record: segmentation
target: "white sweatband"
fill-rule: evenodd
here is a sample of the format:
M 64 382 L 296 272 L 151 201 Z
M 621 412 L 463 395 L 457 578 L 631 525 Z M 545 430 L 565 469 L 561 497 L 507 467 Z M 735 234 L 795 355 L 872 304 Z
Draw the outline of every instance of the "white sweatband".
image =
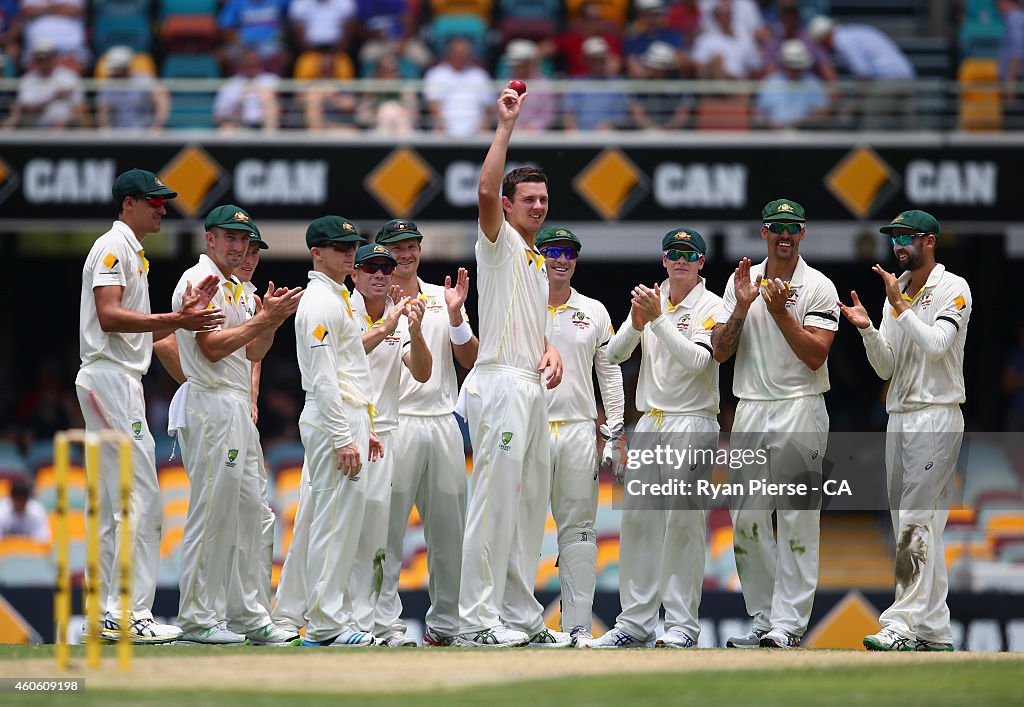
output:
M 468 322 L 464 320 L 458 327 L 449 325 L 449 333 L 452 344 L 457 345 L 461 345 L 470 341 L 473 336 L 473 332 Z

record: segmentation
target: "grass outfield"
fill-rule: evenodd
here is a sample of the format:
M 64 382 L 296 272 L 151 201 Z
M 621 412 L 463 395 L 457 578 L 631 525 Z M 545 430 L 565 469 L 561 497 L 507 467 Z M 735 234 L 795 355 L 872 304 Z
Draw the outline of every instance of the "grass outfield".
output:
M 85 675 L 86 685 L 83 693 L 41 694 L 7 693 L 0 696 L 2 704 L 52 704 L 57 701 L 81 704 L 153 704 L 280 705 L 283 700 L 305 704 L 412 705 L 588 705 L 622 705 L 667 703 L 767 705 L 1011 705 L 1020 704 L 1020 680 L 1024 657 L 1010 654 L 871 654 L 849 651 L 592 651 L 525 649 L 494 650 L 338 649 L 309 650 L 161 646 L 135 650 L 131 675 L 118 674 L 112 647 L 106 647 L 102 672 L 85 671 L 83 649 L 75 647 L 71 675 Z M 54 677 L 51 646 L 0 646 L 0 677 Z M 140 681 L 153 687 L 139 690 Z

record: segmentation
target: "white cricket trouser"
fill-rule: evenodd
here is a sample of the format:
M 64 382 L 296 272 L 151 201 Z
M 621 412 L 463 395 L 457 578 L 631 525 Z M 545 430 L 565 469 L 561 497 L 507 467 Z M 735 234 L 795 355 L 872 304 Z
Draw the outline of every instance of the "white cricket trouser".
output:
M 948 583 L 943 534 L 949 511 L 954 477 L 964 430 L 963 415 L 958 405 L 932 406 L 913 412 L 891 414 L 888 421 L 886 443 L 886 468 L 892 508 L 891 516 L 897 543 L 895 567 L 896 590 L 894 603 L 881 615 L 880 624 L 907 638 L 918 638 L 941 643 L 953 643 L 947 601 Z
M 405 635 L 407 626 L 401 618 L 402 606 L 398 588 L 404 553 L 404 537 L 413 504 L 417 507 L 422 524 L 427 551 L 429 608 L 425 618 L 426 625 L 443 637 L 459 634 L 459 591 L 466 512 L 467 484 L 462 433 L 453 414 L 437 416 L 400 415 L 398 429 L 393 433 L 394 459 L 388 534 L 383 583 L 377 603 L 376 624 L 383 632 L 382 637 L 392 634 Z
M 256 589 L 255 601 L 269 613 L 270 609 L 270 588 L 273 560 L 274 528 L 276 517 L 269 503 L 267 492 L 267 472 L 261 444 L 257 441 L 256 447 L 259 473 L 259 493 L 261 505 L 260 522 L 255 535 L 248 538 L 240 538 L 239 545 L 232 554 L 233 574 L 231 582 L 239 582 L 240 591 Z
M 292 537 L 279 579 L 272 616 L 274 623 L 283 626 L 292 627 L 297 633 L 306 623 L 307 600 L 309 595 L 306 585 L 306 566 L 313 509 L 312 497 L 309 488 L 310 481 L 308 465 L 304 459 L 302 470 L 297 509 L 293 522 Z
M 705 513 L 698 509 L 699 498 L 691 511 L 685 508 L 692 500 L 684 497 L 633 497 L 624 497 L 620 539 L 619 588 L 621 609 L 615 625 L 633 637 L 646 641 L 653 639 L 657 629 L 660 604 L 665 606 L 665 629 L 678 628 L 696 641 L 699 635 L 698 611 L 701 599 L 705 557 Z M 678 480 L 694 484 L 696 479 L 710 479 L 720 430 L 717 420 L 701 416 L 666 414 L 647 415 L 640 419 L 634 431 L 634 449 L 653 449 L 656 444 L 676 450 L 709 450 L 710 455 L 696 457 L 695 468 L 689 460 L 678 470 L 674 464 L 663 464 L 641 470 L 626 470 L 625 484 L 634 478 L 656 483 Z
M 76 377 L 76 391 L 87 431 L 115 430 L 128 436 L 132 441 L 133 496 L 130 526 L 134 531 L 133 553 L 134 569 L 131 612 L 135 618 L 152 618 L 151 608 L 154 600 L 159 559 L 162 518 L 162 502 L 155 464 L 155 444 L 146 420 L 143 387 L 139 377 L 115 364 L 93 363 L 81 369 Z M 101 446 L 100 469 L 85 468 L 88 475 L 99 473 L 100 489 L 99 530 L 100 544 L 99 577 L 85 579 L 100 582 L 100 616 L 107 612 L 120 618 L 119 584 L 116 577 L 121 545 L 120 477 L 119 452 L 116 444 L 106 443 Z
M 474 452 L 473 480 L 464 542 L 459 605 L 461 634 L 495 627 L 503 619 L 511 628 L 533 634 L 543 629 L 543 609 L 533 594 L 546 519 L 550 487 L 547 409 L 539 374 L 504 366 L 490 365 L 477 368 L 466 385 L 467 415 Z
M 744 495 L 737 498 L 731 510 L 737 569 L 747 609 L 756 630 L 780 628 L 798 637 L 806 632 L 818 580 L 820 503 L 807 505 L 808 499 L 784 499 L 775 504 L 772 497 Z M 774 483 L 803 483 L 820 488 L 822 461 L 826 451 L 829 423 L 826 407 L 821 394 L 777 401 L 742 400 L 737 404 L 731 438 L 731 450 L 768 450 L 768 464 L 752 463 L 735 472 L 733 480 L 743 482 L 748 489 L 751 478 Z M 774 538 L 771 519 L 773 507 L 777 514 L 778 542 Z
M 317 641 L 331 640 L 346 629 L 349 619 L 346 609 L 347 586 L 355 561 L 368 493 L 370 420 L 367 408 L 346 404 L 346 412 L 353 439 L 361 454 L 362 467 L 355 477 L 344 476 L 338 468 L 336 452 L 331 439 L 323 430 L 321 417 L 314 400 L 307 400 L 299 421 L 300 431 L 310 478 L 311 515 L 305 566 L 307 639 Z M 293 537 L 292 549 L 297 546 Z
M 257 600 L 257 586 L 231 580 L 235 572 L 232 554 L 238 555 L 239 550 L 251 557 L 258 542 L 262 513 L 260 492 L 259 435 L 251 419 L 251 400 L 248 393 L 228 388 L 208 389 L 192 381 L 186 404 L 185 424 L 179 432 L 183 463 L 190 479 L 190 501 L 182 541 L 182 565 L 179 583 L 180 592 L 179 625 L 186 631 L 208 627 L 225 620 L 237 632 L 248 633 L 270 623 L 269 613 Z M 226 615 L 218 608 L 226 605 Z
M 579 421 L 550 421 L 549 427 L 550 470 L 551 474 L 551 509 L 557 528 L 559 577 L 561 589 L 561 625 L 563 630 L 569 631 L 578 626 L 590 630 L 592 622 L 592 609 L 596 582 L 597 538 L 594 526 L 597 512 L 599 488 L 596 426 L 593 420 Z
M 384 627 L 375 631 L 375 619 L 376 605 L 382 584 L 388 534 L 395 450 L 392 431 L 375 432 L 386 450 L 384 456 L 368 463 L 365 470 L 366 488 L 365 510 L 354 562 L 348 581 L 347 591 L 352 611 L 349 629 L 382 635 Z

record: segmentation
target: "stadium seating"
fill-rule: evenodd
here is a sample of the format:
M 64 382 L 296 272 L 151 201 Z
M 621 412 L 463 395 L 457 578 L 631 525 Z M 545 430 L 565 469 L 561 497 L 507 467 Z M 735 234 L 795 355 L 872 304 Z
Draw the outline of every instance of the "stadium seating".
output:
M 475 56 L 483 60 L 487 55 L 487 26 L 483 19 L 476 15 L 444 15 L 434 19 L 431 25 L 430 32 L 433 48 L 439 55 L 443 54 L 446 45 L 451 38 L 460 36 L 470 39 Z
M 48 511 L 52 511 L 56 506 L 56 475 L 54 466 L 39 467 L 36 475 L 34 496 Z M 86 476 L 84 468 L 74 465 L 69 468 L 68 481 L 68 508 L 73 509 L 85 509 L 86 497 Z
M 211 15 L 184 15 L 176 14 L 165 19 L 160 30 L 160 41 L 165 53 L 199 53 L 210 52 L 216 49 L 219 43 L 220 36 L 215 17 Z
M 174 15 L 216 15 L 217 11 L 217 0 L 160 0 L 160 14 L 161 18 L 167 18 Z
M 140 75 L 156 76 L 157 71 L 156 67 L 156 63 L 152 55 L 147 52 L 135 52 L 130 68 L 130 73 Z M 97 61 L 94 70 L 95 79 L 106 79 L 109 75 L 109 71 L 107 67 L 107 55 L 103 54 Z
M 960 88 L 958 126 L 960 130 L 975 131 L 997 131 L 1001 129 L 1003 118 L 1002 102 L 998 82 L 998 64 L 995 59 L 970 57 L 961 62 L 958 72 L 958 80 Z
M 695 119 L 695 128 L 699 130 L 750 130 L 752 122 L 752 116 L 749 96 L 742 95 L 728 96 L 715 96 L 707 95 L 699 98 Z
M 0 584 L 12 586 L 36 586 L 53 585 L 56 578 L 56 567 L 50 556 L 50 545 L 35 542 L 27 538 L 14 536 L 0 539 Z
M 124 16 L 132 16 L 149 17 L 152 7 L 152 0 L 93 0 L 92 5 L 92 10 L 94 18 L 117 15 Z
M 432 14 L 435 18 L 447 15 L 476 15 L 488 23 L 492 15 L 492 0 L 431 0 Z
M 397 57 L 399 78 L 406 79 L 417 79 L 422 78 L 422 73 L 417 65 L 405 56 Z M 373 60 L 367 60 L 362 62 L 361 68 L 359 73 L 361 78 L 365 78 L 372 77 L 376 70 L 377 65 L 377 61 Z
M 1001 21 L 986 22 L 982 21 L 966 21 L 961 25 L 958 35 L 958 42 L 961 55 L 965 57 L 984 57 L 993 58 L 998 55 L 1003 33 L 1003 26 Z
M 500 15 L 504 18 L 541 18 L 556 22 L 559 17 L 560 4 L 559 0 L 500 0 Z
M 505 17 L 500 22 L 499 29 L 503 46 L 513 39 L 522 38 L 539 42 L 551 37 L 556 33 L 557 27 L 555 20 L 544 17 Z
M 130 15 L 102 15 L 96 19 L 93 28 L 93 48 L 97 55 L 103 54 L 112 46 L 122 45 L 139 52 L 148 52 L 151 47 L 151 32 L 148 20 L 144 16 Z
M 630 0 L 566 0 L 565 6 L 570 18 L 578 18 L 581 6 L 587 2 L 594 2 L 600 7 L 601 13 L 605 19 L 621 27 L 625 25 L 630 7 Z
M 320 78 L 331 78 L 339 80 L 348 80 L 356 78 L 356 70 L 351 58 L 345 52 L 338 52 L 334 53 L 333 70 L 333 75 L 328 77 L 322 77 L 320 66 L 324 56 L 322 52 L 312 51 L 306 51 L 301 54 L 296 61 L 293 73 L 295 80 L 312 80 Z

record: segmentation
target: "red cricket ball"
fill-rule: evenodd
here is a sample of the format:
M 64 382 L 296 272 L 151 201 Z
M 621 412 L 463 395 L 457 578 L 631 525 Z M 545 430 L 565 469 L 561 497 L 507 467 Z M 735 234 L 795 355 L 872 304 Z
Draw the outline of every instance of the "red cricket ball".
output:
M 516 91 L 518 95 L 523 95 L 526 91 L 526 86 L 525 82 L 521 80 L 516 79 L 508 82 L 508 87 Z

